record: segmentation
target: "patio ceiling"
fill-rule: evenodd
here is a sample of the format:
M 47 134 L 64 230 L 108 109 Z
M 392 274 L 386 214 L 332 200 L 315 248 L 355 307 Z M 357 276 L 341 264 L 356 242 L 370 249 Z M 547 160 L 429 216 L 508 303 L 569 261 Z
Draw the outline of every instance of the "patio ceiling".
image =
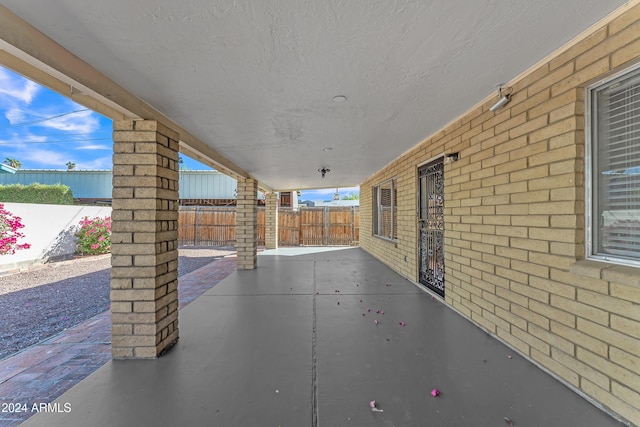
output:
M 159 0 L 0 0 L 0 34 L 1 62 L 35 78 L 39 70 L 77 88 L 73 98 L 86 105 L 102 105 L 101 112 L 112 117 L 167 118 L 181 130 L 184 152 L 237 176 L 249 174 L 266 186 L 280 190 L 356 185 L 479 102 L 496 95 L 494 84 L 511 80 L 623 4 L 625 0 L 489 0 L 459 1 L 281 0 L 189 1 Z M 323 181 L 317 171 L 320 167 L 331 168 Z M 16 57 L 33 67 L 6 63 Z

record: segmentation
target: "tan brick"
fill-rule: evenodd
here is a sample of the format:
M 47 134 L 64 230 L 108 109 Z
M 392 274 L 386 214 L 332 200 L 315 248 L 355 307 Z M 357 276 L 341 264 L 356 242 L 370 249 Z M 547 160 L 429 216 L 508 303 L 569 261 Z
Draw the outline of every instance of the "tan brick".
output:
M 139 335 L 118 335 L 112 337 L 112 346 L 119 347 L 126 347 L 149 346 L 155 346 L 155 336 Z
M 138 346 L 133 349 L 134 353 L 132 357 L 139 358 L 144 358 L 148 359 L 157 357 L 159 352 L 158 347 L 154 345 L 155 346 Z
M 114 313 L 131 313 L 132 311 L 132 303 L 127 301 L 128 302 L 111 301 L 110 308 L 111 312 Z
M 640 322 L 632 320 L 612 314 L 611 317 L 611 328 L 613 329 L 640 340 Z
M 527 88 L 527 92 L 528 96 L 532 96 L 539 92 L 547 89 L 555 83 L 573 74 L 574 70 L 574 63 L 570 62 L 550 72 L 532 84 Z
M 513 215 L 511 218 L 511 225 L 515 226 L 528 227 L 549 227 L 549 215 Z M 524 236 L 528 236 L 528 233 Z
M 609 328 L 579 317 L 577 319 L 577 329 L 582 332 L 608 343 L 613 346 L 633 354 L 640 354 L 640 341 L 629 336 L 615 331 Z
M 565 79 L 557 83 L 552 86 L 552 96 L 556 96 L 568 90 L 576 88 L 604 74 L 610 69 L 609 62 L 609 58 L 605 57 L 599 61 L 591 64 L 580 70 L 575 72 Z
M 638 299 L 631 299 L 634 301 L 640 301 L 640 275 L 637 267 L 615 265 L 602 271 L 602 279 L 616 283 L 616 289 L 619 289 L 617 285 L 626 285 L 635 290 L 634 294 Z
M 637 392 L 637 388 L 634 390 L 615 381 L 612 381 L 611 386 L 611 390 L 613 395 L 618 397 L 627 403 L 633 406 L 637 406 L 637 402 L 640 402 L 640 393 Z M 639 413 L 640 416 L 640 410 Z
M 133 329 L 131 324 L 112 324 L 111 327 L 111 334 L 114 335 L 130 335 L 133 333 Z
M 637 59 L 640 55 L 640 39 L 639 39 L 619 49 L 612 54 L 611 59 L 611 67 L 614 68 L 618 67 L 630 61 Z
M 609 360 L 612 362 L 633 372 L 640 372 L 640 355 L 632 355 L 628 353 L 614 347 L 611 347 L 609 351 Z
M 607 36 L 607 28 L 604 27 L 597 30 L 579 42 L 573 45 L 568 49 L 561 53 L 555 58 L 550 61 L 550 68 L 553 69 L 565 64 L 580 54 L 605 40 Z
M 563 364 L 550 357 L 545 354 L 540 352 L 535 349 L 531 349 L 531 357 L 536 361 L 544 366 L 552 372 L 557 375 L 561 377 L 562 379 L 577 388 L 579 384 L 579 378 L 578 374 L 573 371 Z
M 586 378 L 606 390 L 610 390 L 610 381 L 608 377 L 598 370 L 587 364 L 582 362 L 558 349 L 553 348 L 552 351 L 552 357 L 573 370 L 579 373 L 581 377 Z M 577 350 L 580 350 L 579 346 Z
M 550 98 L 550 90 L 544 90 L 532 96 L 527 96 L 525 91 L 522 92 L 514 93 L 511 103 L 512 105 L 511 109 L 511 113 L 515 116 L 525 112 L 528 112 L 538 105 L 541 104 Z
M 562 271 L 555 269 L 550 270 L 551 279 L 563 283 L 569 284 L 579 288 L 593 290 L 591 291 L 608 294 L 609 285 L 608 282 L 598 279 L 577 275 L 570 272 Z
M 509 134 L 510 138 L 516 138 L 522 135 L 527 134 L 536 130 L 544 127 L 548 125 L 548 115 L 543 115 L 539 117 L 532 120 L 529 120 L 520 125 L 509 130 Z
M 605 326 L 609 325 L 609 313 L 605 311 L 570 299 L 555 295 L 551 295 L 551 305 L 567 312 L 581 317 L 586 318 Z M 577 290 L 580 292 L 583 290 Z
M 119 301 L 153 301 L 155 298 L 153 290 L 140 289 L 134 290 L 119 289 L 115 290 L 111 290 L 110 297 L 112 302 Z
M 515 171 L 510 174 L 510 182 L 515 182 L 525 180 L 529 180 L 548 176 L 549 172 L 548 165 L 541 165 L 536 167 L 526 168 L 521 170 Z
M 516 304 L 512 304 L 511 308 L 511 312 L 520 317 L 526 320 L 530 323 L 536 324 L 542 328 L 548 330 L 550 327 L 550 323 L 549 319 L 544 316 L 538 314 L 525 307 Z
M 571 342 L 550 332 L 550 331 L 535 324 L 531 323 L 528 326 L 528 332 L 550 346 L 558 349 L 562 351 L 568 355 L 575 355 L 575 345 Z
M 546 355 L 550 356 L 551 352 L 550 347 L 547 343 L 532 335 L 527 332 L 516 327 L 511 327 L 511 333 L 522 341 L 528 344 L 531 349 L 535 349 Z
M 577 359 L 602 372 L 618 382 L 627 386 L 640 385 L 640 375 L 616 364 L 612 363 L 605 357 L 599 356 L 579 347 L 576 350 Z
M 581 381 L 580 389 L 597 401 L 609 408 L 613 411 L 629 420 L 640 420 L 640 411 L 635 407 L 624 402 L 608 391 L 601 388 L 584 378 L 582 378 Z
M 549 320 L 558 322 L 571 327 L 575 327 L 576 319 L 575 315 L 561 308 L 559 309 L 553 307 L 546 303 L 533 300 L 529 302 L 529 308 L 532 312 L 536 313 Z M 536 323 L 548 330 L 550 325 L 546 322 L 543 323 L 537 322 Z M 551 295 L 551 299 L 553 299 L 555 295 Z
M 549 252 L 549 242 L 544 240 L 525 239 L 519 238 L 511 238 L 510 242 L 512 247 L 522 249 L 533 251 L 542 252 L 546 253 Z
M 518 338 L 514 336 L 509 332 L 505 331 L 502 329 L 498 328 L 496 332 L 497 335 L 508 344 L 515 348 L 517 350 L 526 355 L 528 355 L 530 351 L 530 346 Z
M 604 357 L 607 357 L 608 353 L 608 345 L 604 342 L 599 340 L 579 331 L 572 327 L 564 325 L 552 319 L 550 326 L 552 332 L 578 345 Z
M 134 357 L 133 347 L 121 347 L 113 345 L 112 346 L 112 351 L 111 349 L 112 358 L 115 359 L 121 359 L 130 358 Z
M 640 311 L 636 305 L 629 301 L 605 295 L 600 293 L 578 288 L 578 292 L 577 299 L 582 303 L 605 310 L 612 313 L 627 317 L 631 319 L 640 320 Z

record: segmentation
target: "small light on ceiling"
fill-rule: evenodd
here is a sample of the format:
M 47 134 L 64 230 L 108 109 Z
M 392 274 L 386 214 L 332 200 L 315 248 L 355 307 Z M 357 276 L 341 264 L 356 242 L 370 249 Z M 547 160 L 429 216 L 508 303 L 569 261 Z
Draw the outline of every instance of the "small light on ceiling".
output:
M 319 168 L 318 171 L 319 172 L 321 173 L 321 178 L 324 179 L 326 174 L 326 173 L 330 172 L 330 170 L 329 168 L 321 167 L 323 168 Z
M 343 95 L 337 95 L 332 98 L 332 101 L 337 103 L 346 101 L 347 99 L 347 97 Z
M 322 148 L 323 153 L 324 152 L 327 152 L 333 150 L 333 148 L 331 147 L 326 147 Z

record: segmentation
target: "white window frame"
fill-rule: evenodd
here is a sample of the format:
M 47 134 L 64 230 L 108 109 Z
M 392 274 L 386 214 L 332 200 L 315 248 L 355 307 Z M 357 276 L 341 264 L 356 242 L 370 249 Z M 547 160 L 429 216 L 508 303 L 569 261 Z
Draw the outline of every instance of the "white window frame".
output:
M 586 225 L 585 229 L 586 257 L 591 259 L 636 267 L 640 267 L 640 253 L 638 258 L 627 256 L 619 256 L 615 254 L 600 253 L 598 247 L 602 236 L 599 229 L 599 218 L 602 213 L 597 199 L 598 197 L 597 154 L 599 141 L 597 136 L 598 128 L 597 106 L 595 93 L 599 90 L 615 85 L 617 81 L 623 80 L 633 74 L 640 76 L 640 63 L 633 66 L 593 84 L 586 89 L 585 130 L 586 147 L 585 160 L 585 193 Z
M 392 241 L 397 241 L 397 202 L 396 198 L 397 192 L 397 178 L 393 177 L 373 187 L 374 191 L 373 234 L 377 237 Z M 391 207 L 390 233 L 390 237 L 381 233 L 384 229 L 381 199 L 381 187 L 391 183 L 391 191 L 390 195 L 391 199 L 390 203 Z

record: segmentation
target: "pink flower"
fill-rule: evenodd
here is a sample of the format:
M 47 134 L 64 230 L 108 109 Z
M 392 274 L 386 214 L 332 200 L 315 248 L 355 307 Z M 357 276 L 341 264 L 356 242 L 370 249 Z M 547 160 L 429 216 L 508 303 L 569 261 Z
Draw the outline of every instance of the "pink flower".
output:
M 367 308 L 367 312 L 370 312 L 372 310 L 369 308 Z
M 400 323 L 399 321 L 399 325 L 401 326 L 405 326 L 406 324 L 406 323 L 401 321 Z
M 440 393 L 440 391 L 436 388 L 435 388 L 431 391 L 431 395 L 434 397 L 437 397 Z
M 92 250 L 94 250 L 98 249 L 100 245 L 96 243 L 97 244 L 92 244 L 91 247 Z
M 381 311 L 381 314 L 384 315 L 384 311 Z
M 378 320 L 374 320 L 374 322 L 377 326 L 378 324 Z
M 383 410 L 376 407 L 376 403 L 375 400 L 371 400 L 369 404 L 372 411 L 377 412 L 383 412 Z
M 380 310 L 378 309 L 376 309 L 376 313 L 380 313 Z

